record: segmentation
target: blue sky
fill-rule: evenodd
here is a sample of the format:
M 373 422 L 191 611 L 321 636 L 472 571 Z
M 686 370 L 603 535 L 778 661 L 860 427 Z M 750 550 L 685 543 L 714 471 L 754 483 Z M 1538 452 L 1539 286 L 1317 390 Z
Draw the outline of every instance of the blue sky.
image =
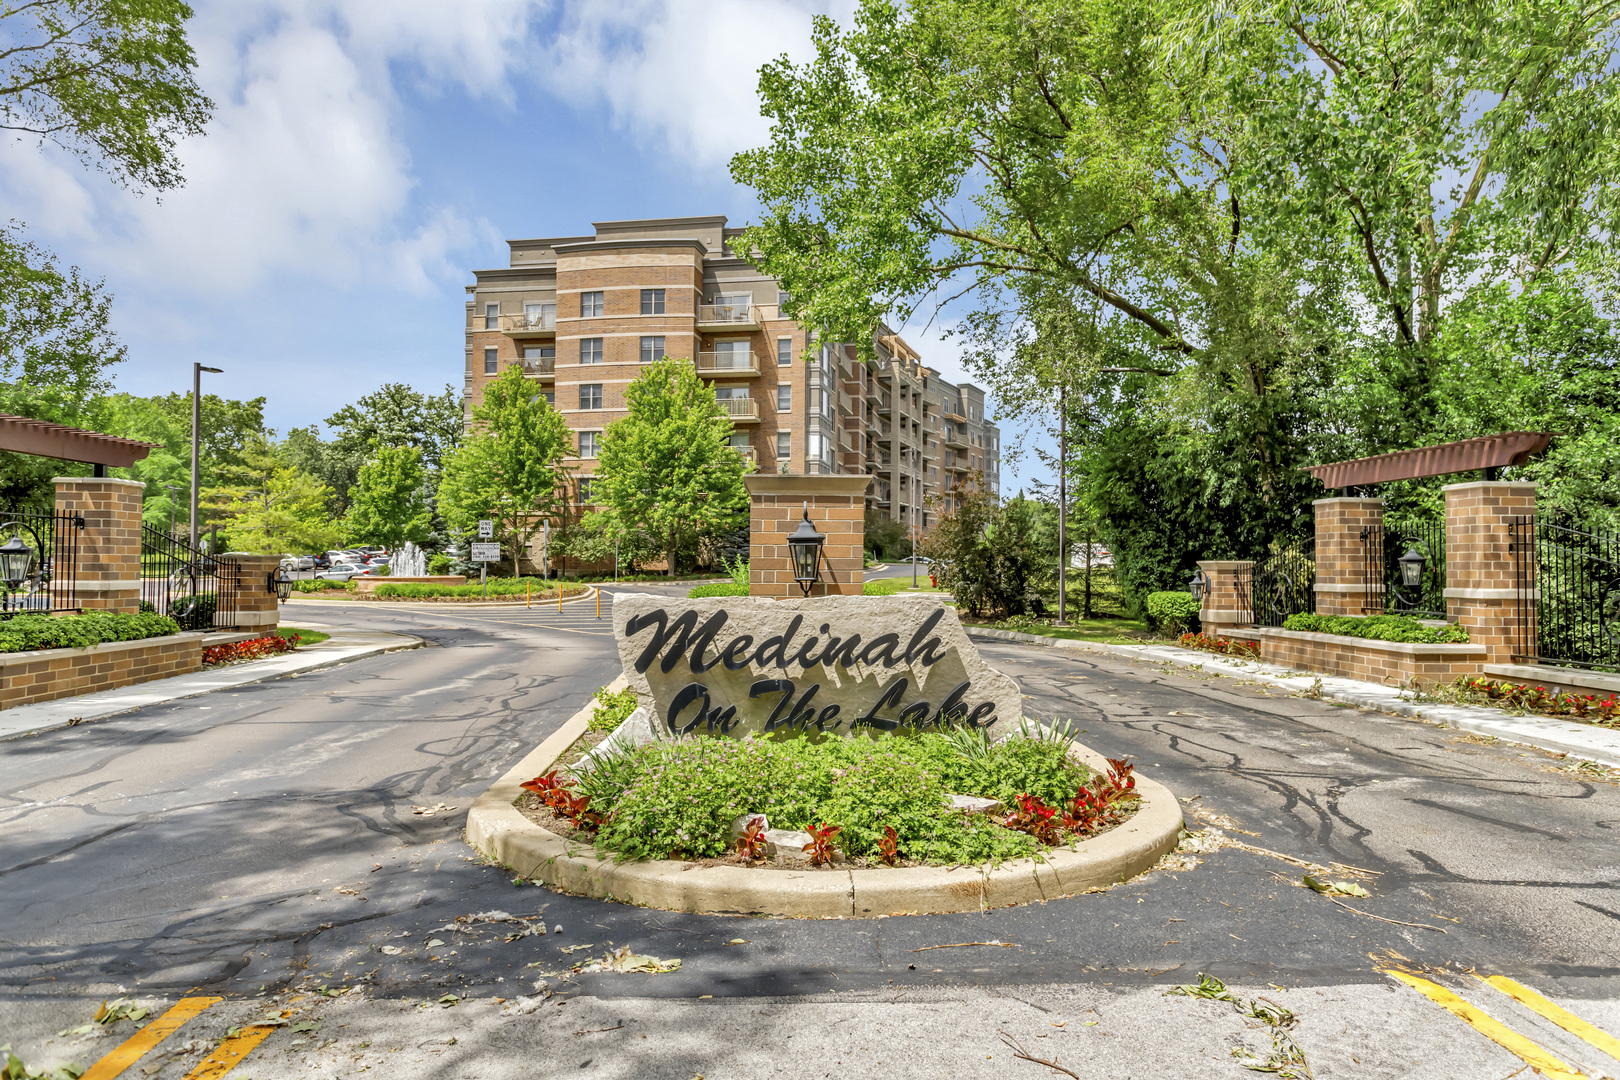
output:
M 587 3 L 510 0 L 196 0 L 191 36 L 200 58 L 198 79 L 219 107 L 206 135 L 181 147 L 189 183 L 161 199 L 125 193 L 59 152 L 27 142 L 0 144 L 0 191 L 30 236 L 106 283 L 116 296 L 114 323 L 130 354 L 115 376 L 119 389 L 145 394 L 187 389 L 193 360 L 225 369 L 207 388 L 234 398 L 266 397 L 268 422 L 280 431 L 316 422 L 385 381 L 404 381 L 426 391 L 461 385 L 463 290 L 473 268 L 506 265 L 506 238 L 589 233 L 592 220 L 720 213 L 741 224 L 757 209 L 752 194 L 729 181 L 730 154 L 763 141 L 768 130 L 753 101 L 757 67 L 781 53 L 806 58 L 812 13 L 847 19 L 848 0 L 591 0 Z M 962 378 L 952 345 L 938 337 L 947 320 L 926 334 L 908 327 L 905 334 L 946 377 Z M 1027 463 L 1002 472 L 1009 495 L 1034 469 Z

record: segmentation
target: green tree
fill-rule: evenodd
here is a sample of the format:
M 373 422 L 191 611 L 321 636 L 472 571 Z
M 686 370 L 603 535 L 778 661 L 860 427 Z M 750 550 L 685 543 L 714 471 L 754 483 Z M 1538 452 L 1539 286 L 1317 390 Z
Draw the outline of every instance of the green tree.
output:
M 350 536 L 362 543 L 380 545 L 394 551 L 406 542 L 420 543 L 427 537 L 431 524 L 431 515 L 424 496 L 425 472 L 420 448 L 409 446 L 379 448 L 370 462 L 362 466 L 352 492 L 345 527 Z
M 733 425 L 710 387 L 701 380 L 690 363 L 667 359 L 645 366 L 626 390 L 628 415 L 606 426 L 595 483 L 596 495 L 625 526 L 654 538 L 667 560 L 667 573 L 675 575 L 680 555 L 694 553 L 701 542 L 735 528 L 750 502 L 741 477 L 753 467 L 728 443 Z
M 432 396 L 424 394 L 405 384 L 389 383 L 337 411 L 325 421 L 337 433 L 331 443 L 336 451 L 365 459 L 375 447 L 411 446 L 420 449 L 426 469 L 434 472 L 441 468 L 444 457 L 460 444 L 464 427 L 463 408 L 458 395 L 447 385 L 441 394 Z
M 257 485 L 214 488 L 206 493 L 208 514 L 212 524 L 217 522 L 228 535 L 233 549 L 264 553 L 285 554 L 324 551 L 339 542 L 342 531 L 327 513 L 328 490 L 314 478 L 286 464 L 275 464 Z
M 192 8 L 176 0 L 33 0 L 0 8 L 0 27 L 9 45 L 0 55 L 0 127 L 54 142 L 122 184 L 165 191 L 184 183 L 175 147 L 179 139 L 201 135 L 214 107 L 192 78 L 197 61 L 184 30 Z
M 496 539 L 507 547 L 515 569 L 536 535 L 549 520 L 561 521 L 567 514 L 566 486 L 570 471 L 562 464 L 572 451 L 572 437 L 565 423 L 533 383 L 525 378 L 521 367 L 512 366 L 485 385 L 483 402 L 472 410 L 472 430 L 446 458 L 439 493 L 439 510 L 448 523 L 464 535 L 471 534 L 480 518 L 494 520 Z
M 143 522 L 147 525 L 167 529 L 171 518 L 180 526 L 188 523 L 190 488 L 191 395 L 180 393 L 148 397 L 120 393 L 110 395 L 97 404 L 97 426 L 106 432 L 157 444 L 148 457 L 127 470 L 130 477 L 144 482 Z M 240 401 L 204 394 L 200 411 L 199 467 L 202 493 L 223 486 L 251 486 L 261 482 L 273 465 L 252 469 L 248 459 L 266 453 L 273 433 L 264 426 L 264 397 Z M 298 463 L 289 457 L 284 463 L 297 467 Z

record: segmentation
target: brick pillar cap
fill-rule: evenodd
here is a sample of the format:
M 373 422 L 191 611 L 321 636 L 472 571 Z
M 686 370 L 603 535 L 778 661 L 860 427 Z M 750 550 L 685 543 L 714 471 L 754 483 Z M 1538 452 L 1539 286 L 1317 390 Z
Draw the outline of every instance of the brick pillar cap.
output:
M 144 491 L 146 486 L 143 481 L 112 477 L 54 477 L 52 483 L 58 486 L 97 485 L 126 486 L 137 490 Z
M 1195 564 L 1206 571 L 1216 570 L 1243 569 L 1251 568 L 1254 564 L 1254 560 L 1200 560 Z
M 1311 506 L 1320 506 L 1344 503 L 1349 504 L 1377 505 L 1382 506 L 1383 502 L 1382 498 L 1374 497 L 1358 497 L 1336 496 L 1312 501 Z
M 1443 491 L 1447 492 L 1486 488 L 1499 489 L 1521 489 L 1533 492 L 1538 489 L 1538 484 L 1528 481 L 1477 480 L 1441 486 Z
M 872 480 L 871 475 L 863 474 L 798 474 L 749 474 L 742 478 L 752 497 L 776 495 L 787 496 L 797 499 L 807 499 L 822 495 L 835 495 L 856 498 L 864 494 Z

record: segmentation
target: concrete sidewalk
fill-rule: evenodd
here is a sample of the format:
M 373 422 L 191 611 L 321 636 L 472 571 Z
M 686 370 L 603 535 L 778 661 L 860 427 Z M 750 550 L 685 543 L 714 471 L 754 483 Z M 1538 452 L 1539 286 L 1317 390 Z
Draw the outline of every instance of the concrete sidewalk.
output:
M 1008 641 L 1081 651 L 1104 652 L 1145 663 L 1174 665 L 1208 674 L 1273 684 L 1297 694 L 1317 695 L 1316 684 L 1320 681 L 1319 699 L 1343 702 L 1386 713 L 1435 722 L 1456 728 L 1620 768 L 1620 730 L 1537 715 L 1514 715 L 1500 709 L 1421 702 L 1410 692 L 1347 678 L 1298 672 L 1276 665 L 1165 645 L 1122 645 L 1082 642 L 965 625 L 968 636 L 981 640 Z
M 92 721 L 150 706 L 342 664 L 390 652 L 423 647 L 423 639 L 404 634 L 364 629 L 330 628 L 330 639 L 283 655 L 109 690 L 20 706 L 0 712 L 0 740 L 25 736 L 83 721 Z

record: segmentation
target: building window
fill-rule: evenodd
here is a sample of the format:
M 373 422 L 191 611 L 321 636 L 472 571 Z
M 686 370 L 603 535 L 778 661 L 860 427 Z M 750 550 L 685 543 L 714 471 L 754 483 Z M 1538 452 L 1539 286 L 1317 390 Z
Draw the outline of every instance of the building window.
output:
M 579 445 L 579 457 L 583 459 L 595 459 L 598 455 L 600 432 L 592 431 L 582 431 L 578 433 Z
M 603 362 L 603 338 L 585 338 L 580 340 L 580 353 L 579 360 L 581 364 L 598 364 Z
M 594 480 L 591 478 L 581 478 L 578 482 L 578 502 L 582 504 L 588 504 L 594 499 Z
M 594 410 L 602 408 L 602 384 L 581 384 L 579 388 L 579 408 L 583 410 Z
M 789 411 L 791 408 L 791 394 L 792 388 L 790 384 L 784 383 L 778 383 L 776 390 L 776 406 L 779 411 Z
M 582 318 L 601 317 L 604 313 L 604 293 L 601 291 L 581 292 L 581 309 L 580 314 Z
M 499 303 L 485 303 L 484 329 L 489 330 L 499 330 Z
M 784 431 L 778 431 L 776 438 L 776 456 L 780 459 L 786 459 L 790 457 L 791 453 L 791 436 L 790 432 Z
M 484 348 L 484 375 L 495 375 L 498 371 L 498 356 L 497 349 L 492 347 Z
M 792 358 L 792 339 L 784 337 L 777 340 L 777 364 L 784 366 L 791 364 Z
M 546 391 L 544 394 L 545 399 L 550 406 L 555 406 L 555 391 Z
M 665 354 L 665 336 L 641 336 L 640 341 L 640 363 L 651 363 L 661 360 Z M 657 290 L 660 294 L 663 290 Z
M 662 315 L 666 313 L 665 304 L 666 291 L 662 289 L 642 289 L 640 295 L 641 315 Z

